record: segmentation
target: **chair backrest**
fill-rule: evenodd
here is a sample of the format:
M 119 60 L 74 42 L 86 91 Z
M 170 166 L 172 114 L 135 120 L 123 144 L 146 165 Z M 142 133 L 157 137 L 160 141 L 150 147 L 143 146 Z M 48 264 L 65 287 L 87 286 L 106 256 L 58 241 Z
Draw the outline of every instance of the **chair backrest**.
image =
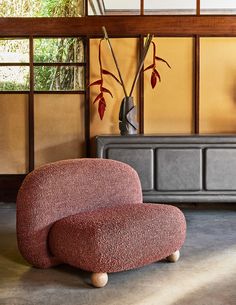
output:
M 33 265 L 43 268 L 49 267 L 60 263 L 49 253 L 47 242 L 48 234 L 51 227 L 56 221 L 63 218 L 83 211 L 97 209 L 103 207 L 142 202 L 142 194 L 140 182 L 138 175 L 135 170 L 128 165 L 117 161 L 104 159 L 73 159 L 71 160 L 65 160 L 45 165 L 31 172 L 25 179 L 18 193 L 17 200 L 17 232 L 18 246 L 24 258 Z

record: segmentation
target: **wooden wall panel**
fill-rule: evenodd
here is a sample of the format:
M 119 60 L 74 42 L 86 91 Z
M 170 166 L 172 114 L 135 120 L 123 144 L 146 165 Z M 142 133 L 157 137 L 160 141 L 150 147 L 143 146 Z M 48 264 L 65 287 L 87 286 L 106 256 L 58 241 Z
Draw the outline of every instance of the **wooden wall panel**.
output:
M 161 83 L 157 83 L 156 87 L 152 89 L 150 84 L 151 70 L 145 72 L 144 79 L 144 131 L 146 134 L 151 133 L 193 133 L 193 48 L 193 38 L 167 38 L 161 37 L 154 40 L 157 46 L 157 55 L 168 61 L 171 66 L 170 70 L 164 63 L 158 62 L 157 68 L 161 76 Z M 145 68 L 152 63 L 152 48 L 150 48 L 145 64 Z
M 25 174 L 28 170 L 28 159 L 27 155 L 28 147 L 28 127 L 27 118 L 28 114 L 27 109 L 28 99 L 28 95 L 22 94 L 1 94 L 0 97 L 0 174 Z
M 35 102 L 34 104 L 35 108 L 35 167 L 47 163 L 63 159 L 83 157 L 85 152 L 84 125 L 84 96 L 76 94 L 38 94 L 34 96 Z
M 235 58 L 236 50 L 236 38 L 201 38 L 200 43 L 201 50 L 200 75 L 200 133 L 236 133 L 236 62 Z

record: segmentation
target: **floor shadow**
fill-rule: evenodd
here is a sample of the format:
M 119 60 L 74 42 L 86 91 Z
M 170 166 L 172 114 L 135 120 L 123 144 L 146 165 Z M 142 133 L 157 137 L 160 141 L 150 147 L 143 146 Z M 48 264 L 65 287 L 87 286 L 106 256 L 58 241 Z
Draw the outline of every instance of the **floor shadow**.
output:
M 82 289 L 80 288 L 92 289 L 90 278 L 90 273 L 68 265 L 64 264 L 48 269 L 42 269 L 31 267 L 26 271 L 22 275 L 19 281 L 25 285 L 32 285 L 36 287 L 44 288 L 48 288 L 52 286 L 55 288 L 61 287 L 65 288 L 69 288 Z
M 236 265 L 235 257 L 236 241 L 235 229 L 236 225 L 236 212 L 192 211 L 185 211 L 188 229 L 186 241 L 181 251 L 181 256 L 178 263 L 172 264 L 165 261 L 158 262 L 138 269 L 111 274 L 109 274 L 109 283 L 104 289 L 94 289 L 91 285 L 89 273 L 67 265 L 62 265 L 48 269 L 40 269 L 29 266 L 22 257 L 19 252 L 16 239 L 14 214 L 9 218 L 3 219 L 0 224 L 0 296 L 3 291 L 2 299 L 0 298 L 0 305 L 27 305 L 31 304 L 36 305 L 46 304 L 55 305 L 59 304 L 96 305 L 121 305 L 125 304 L 134 305 L 148 305 L 152 304 L 171 305 L 233 305 L 235 278 L 231 278 L 227 270 Z M 172 302 L 166 303 L 160 298 L 173 293 Z M 205 286 L 202 285 L 203 276 L 210 274 L 210 281 L 205 280 Z M 192 283 L 194 289 L 186 289 L 184 294 L 184 288 Z M 213 283 L 211 274 L 216 274 L 217 281 Z M 220 298 L 220 293 L 225 296 Z M 225 301 L 222 304 L 218 300 Z M 14 297 L 11 295 L 14 290 Z
M 1 256 L 7 260 L 15 263 L 20 264 L 27 266 L 29 266 L 29 265 L 24 259 L 21 255 L 18 248 L 17 243 L 16 232 L 14 231 L 3 231 L 1 228 L 0 230 L 0 241 L 1 239 L 0 248 L 0 256 Z

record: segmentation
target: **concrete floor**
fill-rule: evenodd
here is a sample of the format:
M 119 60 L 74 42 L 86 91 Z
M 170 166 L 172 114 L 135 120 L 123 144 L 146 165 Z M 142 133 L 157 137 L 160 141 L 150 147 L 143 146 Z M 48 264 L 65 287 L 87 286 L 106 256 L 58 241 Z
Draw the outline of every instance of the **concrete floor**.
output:
M 17 250 L 15 231 L 15 209 L 13 204 L 0 204 L 0 305 L 62 305 L 141 305 L 236 305 L 236 211 L 210 210 L 185 210 L 188 228 L 187 239 L 181 253 L 181 257 L 178 263 L 174 264 L 161 261 L 139 269 L 109 275 L 109 283 L 104 289 L 94 289 L 89 282 L 89 274 L 68 266 L 60 266 L 52 269 L 42 270 L 31 267 L 26 263 Z

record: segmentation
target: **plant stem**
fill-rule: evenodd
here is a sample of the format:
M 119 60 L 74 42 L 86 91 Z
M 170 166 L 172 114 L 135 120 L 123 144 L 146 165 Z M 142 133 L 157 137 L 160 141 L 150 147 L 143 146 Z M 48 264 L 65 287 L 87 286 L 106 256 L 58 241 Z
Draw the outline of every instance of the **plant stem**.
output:
M 155 35 L 149 35 L 149 33 L 146 39 L 143 51 L 143 55 L 139 65 L 133 82 L 129 96 L 132 96 L 133 91 L 135 86 L 137 82 L 142 68 L 148 51 L 151 43 L 154 36 Z
M 103 26 L 102 29 L 104 33 L 104 36 L 108 43 L 112 56 L 116 66 L 116 68 L 118 72 L 121 84 L 126 98 L 128 97 L 127 92 L 125 88 L 125 87 L 121 74 L 116 58 L 110 41 L 106 30 L 105 26 Z

